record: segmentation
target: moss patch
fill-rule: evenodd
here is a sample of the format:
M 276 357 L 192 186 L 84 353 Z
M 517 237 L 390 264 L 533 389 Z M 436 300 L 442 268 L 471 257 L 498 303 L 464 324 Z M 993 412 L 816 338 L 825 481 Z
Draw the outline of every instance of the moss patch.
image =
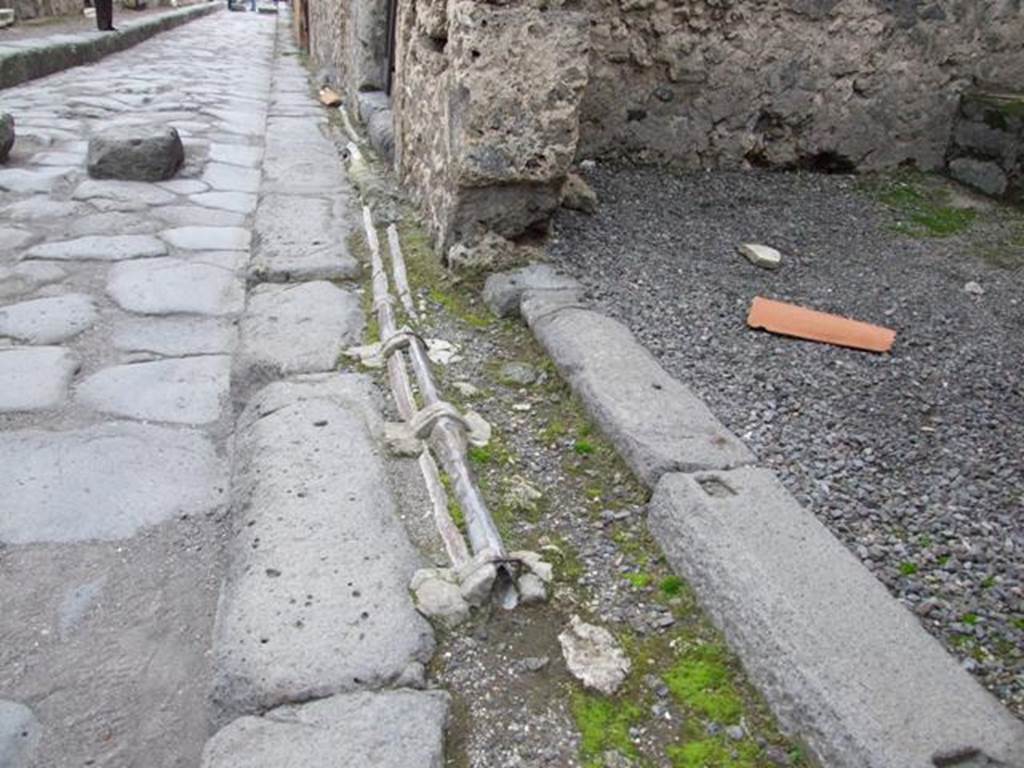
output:
M 602 755 L 609 751 L 616 751 L 627 757 L 634 758 L 639 754 L 630 738 L 629 729 L 641 721 L 643 713 L 639 705 L 589 694 L 577 693 L 572 696 L 571 710 L 580 735 L 580 754 L 586 768 L 599 768 L 603 767 Z
M 727 744 L 722 738 L 708 738 L 691 741 L 682 745 L 668 747 L 667 754 L 674 768 L 754 768 L 757 764 L 758 751 L 755 745 L 749 743 Z
M 977 217 L 977 210 L 949 205 L 950 195 L 949 190 L 934 178 L 915 171 L 903 171 L 891 175 L 868 177 L 862 185 L 866 191 L 893 211 L 896 215 L 895 230 L 910 237 L 923 238 L 934 237 L 941 238 L 959 234 L 969 229 Z
M 665 675 L 665 681 L 671 692 L 683 706 L 696 711 L 721 724 L 732 724 L 738 722 L 743 712 L 742 700 L 733 685 L 732 673 L 726 662 L 727 654 L 719 645 L 700 645 L 685 654 Z

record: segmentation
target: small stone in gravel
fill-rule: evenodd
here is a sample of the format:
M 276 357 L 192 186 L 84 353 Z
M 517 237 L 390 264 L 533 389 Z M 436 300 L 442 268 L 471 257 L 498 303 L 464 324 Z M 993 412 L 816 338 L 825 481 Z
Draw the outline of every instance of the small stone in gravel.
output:
M 577 174 L 568 173 L 562 189 L 562 206 L 569 209 L 591 214 L 597 211 L 598 197 L 591 187 Z
M 398 457 L 407 457 L 414 458 L 419 456 L 423 450 L 423 442 L 416 437 L 409 426 L 402 422 L 386 422 L 384 426 L 384 435 L 385 447 L 391 455 Z
M 535 514 L 538 510 L 538 503 L 543 495 L 540 491 L 519 475 L 514 475 L 509 479 L 507 488 L 502 499 L 503 504 L 512 511 L 528 514 Z
M 177 130 L 169 126 L 126 126 L 109 128 L 90 138 L 87 159 L 87 171 L 91 177 L 101 179 L 115 179 L 141 181 L 156 181 L 170 179 L 184 163 L 184 148 Z
M 15 141 L 15 122 L 13 116 L 8 113 L 0 113 L 0 162 L 5 162 L 7 159 Z
M 974 281 L 968 281 L 963 288 L 964 292 L 974 296 L 982 296 L 985 292 L 984 288 L 978 283 Z
M 740 253 L 743 255 L 753 264 L 760 267 L 773 270 L 778 268 L 781 263 L 781 253 L 777 250 L 768 246 L 757 244 L 742 244 L 739 248 Z
M 542 656 L 540 657 L 528 657 L 523 660 L 523 665 L 525 669 L 531 672 L 538 672 L 545 668 L 549 664 L 550 660 L 548 656 Z
M 523 386 L 527 386 L 534 383 L 538 377 L 538 370 L 533 366 L 522 362 L 514 361 L 504 364 L 499 370 L 499 378 L 502 383 Z
M 485 447 L 490 441 L 492 433 L 492 428 L 489 422 L 476 411 L 470 410 L 465 413 L 464 417 L 468 431 L 468 439 L 471 445 L 479 447 Z
M 446 366 L 454 362 L 458 362 L 461 358 L 457 353 L 458 349 L 454 344 L 442 339 L 426 339 L 427 351 L 430 361 L 438 365 Z
M 433 575 L 420 577 L 421 571 L 414 575 L 411 587 L 413 591 L 417 610 L 425 616 L 439 620 L 448 627 L 455 627 L 469 618 L 469 605 L 462 596 L 459 586 L 450 580 Z
M 522 604 L 527 605 L 544 602 L 547 598 L 547 594 L 545 585 L 542 579 L 532 572 L 521 574 L 517 580 L 517 586 Z
M 568 628 L 558 636 L 569 671 L 587 687 L 608 695 L 615 693 L 625 679 L 631 667 L 631 663 L 608 630 L 582 621 L 579 617 L 574 615 Z
M 469 382 L 459 381 L 454 382 L 453 386 L 463 397 L 472 397 L 477 396 L 480 392 L 480 390 Z

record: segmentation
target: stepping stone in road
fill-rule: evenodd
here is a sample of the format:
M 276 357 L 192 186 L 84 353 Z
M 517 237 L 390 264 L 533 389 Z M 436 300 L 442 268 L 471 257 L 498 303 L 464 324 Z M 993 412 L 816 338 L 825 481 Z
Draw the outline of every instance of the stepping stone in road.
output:
M 215 421 L 220 417 L 228 395 L 230 367 L 230 357 L 223 355 L 171 359 L 113 366 L 100 371 L 85 379 L 76 389 L 78 399 L 96 410 L 135 419 L 199 425 Z
M 184 148 L 177 130 L 168 126 L 134 126 L 107 127 L 90 139 L 86 164 L 89 175 L 94 178 L 145 181 L 156 181 L 170 179 L 183 164 L 185 157 Z
M 96 319 L 97 313 L 93 298 L 84 294 L 70 294 L 62 296 L 37 299 L 0 307 L 0 337 L 10 337 L 20 341 L 35 344 L 54 344 L 70 338 L 90 327 Z
M 347 196 L 341 195 L 329 198 L 272 194 L 264 196 L 257 210 L 255 228 L 258 244 L 250 272 L 268 281 L 350 279 L 360 275 L 360 266 L 349 253 L 346 243 L 349 228 L 345 227 Z
M 72 352 L 62 347 L 47 346 L 43 347 L 0 349 L 0 413 L 41 410 L 58 407 L 64 403 L 70 382 L 79 365 L 76 357 Z
M 229 269 L 204 263 L 194 263 L 175 258 L 157 258 L 118 263 L 111 269 L 107 285 L 108 292 L 122 308 L 132 312 L 160 315 L 178 313 L 189 313 L 211 315 L 228 315 L 240 312 L 244 305 L 244 287 L 242 281 Z
M 167 242 L 178 248 L 189 250 L 248 250 L 252 234 L 246 229 L 241 227 L 218 227 L 186 226 L 163 231 L 161 235 Z
M 121 422 L 68 431 L 29 430 L 0 433 L 0 461 L 6 481 L 0 484 L 0 541 L 15 544 L 123 539 L 134 535 L 141 527 L 158 524 L 179 515 L 202 515 L 227 505 L 228 472 L 212 441 L 197 431 Z
M 75 239 L 41 244 L 30 249 L 24 256 L 29 259 L 88 260 L 113 261 L 167 255 L 167 246 L 158 238 L 148 235 L 132 235 L 98 236 L 93 235 Z

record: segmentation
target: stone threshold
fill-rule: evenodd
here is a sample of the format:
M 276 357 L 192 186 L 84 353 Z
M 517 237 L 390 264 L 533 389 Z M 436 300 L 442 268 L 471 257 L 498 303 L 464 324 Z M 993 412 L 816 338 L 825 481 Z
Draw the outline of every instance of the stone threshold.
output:
M 788 734 L 801 740 L 821 765 L 837 768 L 1024 766 L 1024 725 L 974 680 L 831 532 L 791 496 L 771 470 L 756 467 L 757 459 L 684 384 L 673 379 L 623 324 L 582 305 L 582 287 L 537 266 L 489 277 L 483 300 L 499 315 L 520 314 L 576 395 L 640 480 L 653 491 L 647 523 L 673 569 L 688 581 Z
M 59 34 L 28 41 L 17 41 L 17 48 L 12 44 L 9 50 L 0 53 L 0 89 L 9 87 L 73 67 L 94 62 L 106 56 L 129 48 L 155 35 L 221 9 L 221 3 L 209 2 L 134 21 L 120 23 L 115 33 L 94 31 L 71 34 Z

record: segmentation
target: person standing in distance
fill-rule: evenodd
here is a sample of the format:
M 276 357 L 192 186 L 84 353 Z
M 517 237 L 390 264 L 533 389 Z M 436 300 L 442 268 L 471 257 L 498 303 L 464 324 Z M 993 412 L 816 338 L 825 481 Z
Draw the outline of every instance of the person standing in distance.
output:
M 94 0 L 94 5 L 96 13 L 97 28 L 101 31 L 116 31 L 112 23 L 113 11 L 113 0 Z

